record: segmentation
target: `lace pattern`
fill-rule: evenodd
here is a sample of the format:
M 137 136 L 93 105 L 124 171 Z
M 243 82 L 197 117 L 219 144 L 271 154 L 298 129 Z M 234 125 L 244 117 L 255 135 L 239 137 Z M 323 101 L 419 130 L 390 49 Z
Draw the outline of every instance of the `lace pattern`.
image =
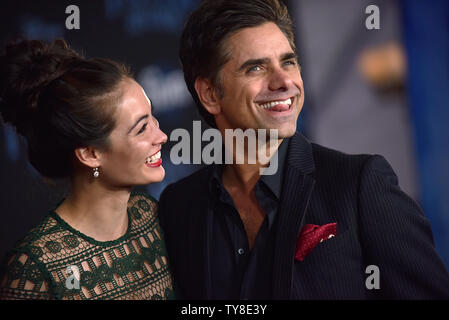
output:
M 174 299 L 172 279 L 169 269 L 165 245 L 157 217 L 157 202 L 149 196 L 141 193 L 133 193 L 128 203 L 129 226 L 126 234 L 117 240 L 105 242 L 99 242 L 73 229 L 54 212 L 50 213 L 39 225 L 30 231 L 8 255 L 1 271 L 0 299 L 74 299 L 78 300 L 93 299 Z M 79 288 L 66 283 L 72 275 L 71 281 L 76 281 L 73 276 L 74 267 L 79 273 Z

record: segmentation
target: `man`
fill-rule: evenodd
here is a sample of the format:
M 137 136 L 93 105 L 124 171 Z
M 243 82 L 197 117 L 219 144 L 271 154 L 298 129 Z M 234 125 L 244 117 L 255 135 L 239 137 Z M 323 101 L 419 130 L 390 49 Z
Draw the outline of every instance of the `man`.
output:
M 434 248 L 429 224 L 416 204 L 399 189 L 397 179 L 388 163 L 380 156 L 359 155 L 351 156 L 311 143 L 296 131 L 296 122 L 304 102 L 304 89 L 297 60 L 291 21 L 284 5 L 274 0 L 215 0 L 204 2 L 189 18 L 181 39 L 180 55 L 187 85 L 205 120 L 224 135 L 225 129 L 276 129 L 278 134 L 277 147 L 278 171 L 272 175 L 260 175 L 260 169 L 265 165 L 260 162 L 237 164 L 211 165 L 167 187 L 160 198 L 160 221 L 164 231 L 169 257 L 179 297 L 186 299 L 304 299 L 449 298 L 449 277 Z M 243 158 L 248 159 L 248 149 Z

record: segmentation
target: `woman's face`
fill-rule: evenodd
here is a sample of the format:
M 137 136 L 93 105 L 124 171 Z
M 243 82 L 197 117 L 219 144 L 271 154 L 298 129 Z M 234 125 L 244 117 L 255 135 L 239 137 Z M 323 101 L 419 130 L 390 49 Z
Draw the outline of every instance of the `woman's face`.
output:
M 163 180 L 165 172 L 162 166 L 161 147 L 167 140 L 167 136 L 159 129 L 159 125 L 157 121 L 152 115 L 152 108 L 151 103 L 141 86 L 133 80 L 127 79 L 122 84 L 123 96 L 115 114 L 116 120 L 116 126 L 111 133 L 109 138 L 110 146 L 107 151 L 101 153 L 100 177 L 106 182 L 113 187 L 131 187 L 137 185 L 143 185 L 155 182 L 159 182 Z

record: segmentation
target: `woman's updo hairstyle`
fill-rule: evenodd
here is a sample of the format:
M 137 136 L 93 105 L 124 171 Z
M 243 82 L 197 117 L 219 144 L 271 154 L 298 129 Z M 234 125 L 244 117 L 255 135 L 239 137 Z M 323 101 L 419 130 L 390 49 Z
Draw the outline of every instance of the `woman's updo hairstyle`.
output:
M 72 175 L 74 150 L 79 147 L 92 146 L 107 149 L 109 134 L 115 126 L 114 113 L 121 100 L 120 82 L 132 77 L 127 68 L 123 65 L 108 59 L 86 59 L 71 49 L 64 40 L 56 40 L 50 43 L 34 40 L 21 40 L 17 42 L 8 44 L 0 58 L 0 113 L 4 121 L 13 125 L 19 133 L 25 137 L 28 143 L 28 154 L 30 162 L 43 176 L 51 178 L 64 178 Z

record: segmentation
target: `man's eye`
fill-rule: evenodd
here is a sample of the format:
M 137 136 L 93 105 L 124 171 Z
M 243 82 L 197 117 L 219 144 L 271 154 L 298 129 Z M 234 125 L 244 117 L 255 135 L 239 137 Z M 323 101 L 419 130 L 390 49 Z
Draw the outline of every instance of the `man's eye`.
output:
M 284 65 L 296 65 L 296 61 L 292 60 L 288 60 L 284 62 Z
M 144 124 L 140 130 L 139 129 L 138 134 L 144 133 L 143 132 L 146 130 L 147 124 L 148 123 Z
M 262 70 L 262 67 L 258 65 L 257 65 L 250 67 L 248 70 L 248 72 L 253 72 Z

